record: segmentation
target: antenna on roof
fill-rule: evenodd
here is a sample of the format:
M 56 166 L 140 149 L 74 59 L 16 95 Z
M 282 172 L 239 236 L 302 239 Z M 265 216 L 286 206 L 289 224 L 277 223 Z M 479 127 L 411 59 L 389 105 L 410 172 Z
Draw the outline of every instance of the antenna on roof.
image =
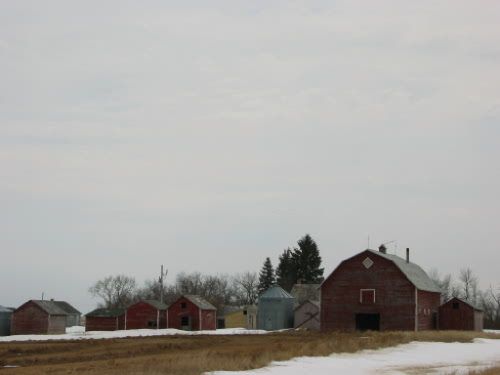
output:
M 368 235 L 367 240 L 367 249 L 370 249 L 370 235 Z

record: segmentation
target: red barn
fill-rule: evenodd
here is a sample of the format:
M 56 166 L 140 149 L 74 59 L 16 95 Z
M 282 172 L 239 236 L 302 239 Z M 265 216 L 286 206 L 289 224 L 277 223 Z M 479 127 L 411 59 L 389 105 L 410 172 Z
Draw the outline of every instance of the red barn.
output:
M 381 246 L 380 251 L 376 251 L 368 249 L 342 262 L 326 279 L 321 286 L 321 331 L 336 330 L 424 330 L 437 328 L 437 315 L 440 302 L 440 290 L 422 269 L 417 265 L 409 261 L 409 248 L 406 259 L 386 253 L 385 247 Z
M 473 305 L 468 302 L 455 297 L 439 307 L 439 329 L 444 330 L 469 330 L 482 331 L 483 327 L 483 311 L 479 308 Z
M 184 295 L 169 306 L 167 316 L 168 322 L 167 327 L 184 330 L 215 330 L 217 325 L 216 308 L 201 297 L 196 295 Z
M 85 328 L 86 331 L 106 331 L 123 330 L 125 326 L 125 309 L 112 309 L 98 308 L 87 314 L 86 313 Z
M 28 334 L 65 334 L 67 313 L 57 305 L 54 301 L 46 300 L 30 300 L 19 307 L 12 313 L 11 328 L 11 335 Z
M 161 302 L 154 300 L 142 300 L 128 307 L 126 311 L 125 320 L 125 329 L 146 329 L 166 328 L 167 305 Z

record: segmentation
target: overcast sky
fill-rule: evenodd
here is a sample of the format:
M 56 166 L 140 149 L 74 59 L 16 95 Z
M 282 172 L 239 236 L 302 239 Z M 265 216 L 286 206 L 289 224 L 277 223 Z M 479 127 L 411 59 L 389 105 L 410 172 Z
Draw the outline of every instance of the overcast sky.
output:
M 67 300 L 86 313 L 97 303 L 88 293 L 88 286 L 106 275 L 122 273 L 135 276 L 139 282 L 157 276 L 161 262 L 169 269 L 169 281 L 178 272 L 230 273 L 259 270 L 267 255 L 276 266 L 278 255 L 307 232 L 318 242 L 327 275 L 342 260 L 368 247 L 393 240 L 388 252 L 402 254 L 410 246 L 412 259 L 426 269 L 434 267 L 447 274 L 469 265 L 479 276 L 483 287 L 500 283 L 498 264 L 500 260 L 500 3 L 495 1 L 208 1 L 35 1 L 0 2 L 0 305 L 17 306 L 29 299 L 44 296 Z

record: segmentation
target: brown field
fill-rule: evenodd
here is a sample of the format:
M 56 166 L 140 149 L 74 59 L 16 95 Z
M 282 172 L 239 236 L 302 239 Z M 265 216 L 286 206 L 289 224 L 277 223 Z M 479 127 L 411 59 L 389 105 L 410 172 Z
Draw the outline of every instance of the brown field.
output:
M 391 346 L 416 340 L 421 341 L 467 342 L 476 337 L 499 338 L 499 335 L 473 332 L 411 332 L 329 333 L 293 332 L 263 335 L 203 336 L 170 336 L 98 340 L 33 342 L 19 343 L 0 343 L 0 367 L 8 365 L 21 367 L 0 369 L 0 373 L 9 374 L 174 374 L 192 375 L 215 370 L 242 370 L 263 367 L 273 360 L 285 360 L 299 356 L 321 356 L 337 352 L 352 352 L 364 349 L 373 349 Z M 486 374 L 498 374 L 498 369 L 494 369 Z

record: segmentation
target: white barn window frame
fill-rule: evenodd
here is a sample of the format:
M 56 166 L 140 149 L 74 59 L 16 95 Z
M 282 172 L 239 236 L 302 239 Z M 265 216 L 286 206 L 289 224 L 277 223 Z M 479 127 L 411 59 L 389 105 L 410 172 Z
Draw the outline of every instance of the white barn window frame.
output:
M 376 303 L 376 290 L 374 289 L 360 289 L 360 302 L 361 304 L 365 303 L 366 304 L 363 299 L 363 292 L 373 292 L 373 302 L 370 302 L 374 304 Z

